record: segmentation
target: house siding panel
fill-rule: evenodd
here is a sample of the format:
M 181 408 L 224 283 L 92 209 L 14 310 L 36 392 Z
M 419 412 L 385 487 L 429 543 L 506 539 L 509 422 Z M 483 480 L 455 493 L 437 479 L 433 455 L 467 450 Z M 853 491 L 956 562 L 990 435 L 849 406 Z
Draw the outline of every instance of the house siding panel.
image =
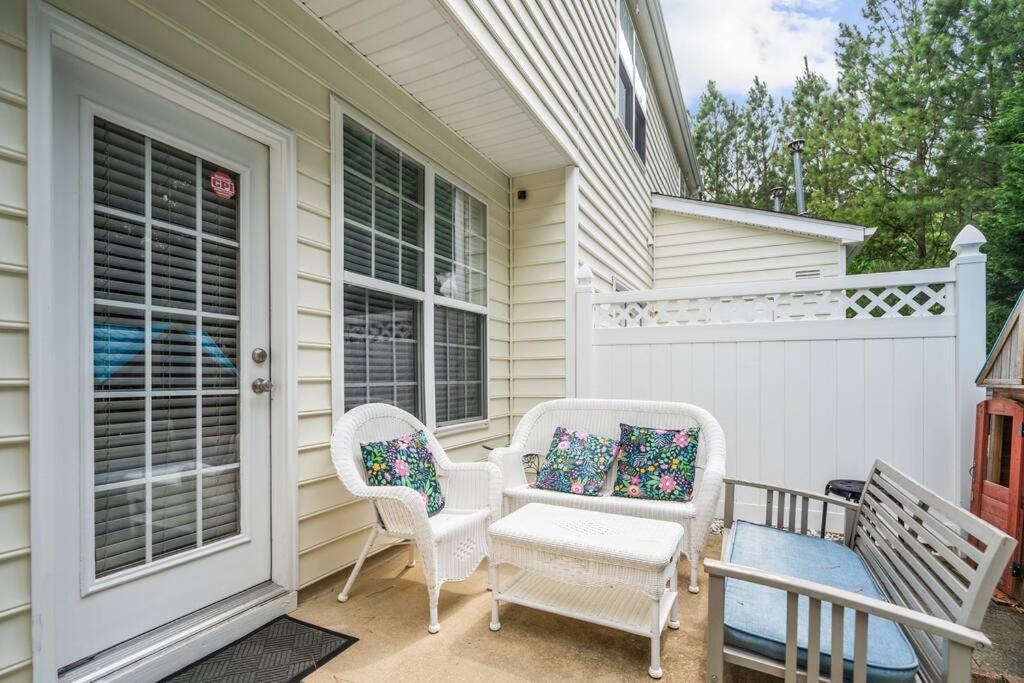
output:
M 566 170 L 557 169 L 512 179 L 513 193 L 525 190 L 528 196 L 523 200 L 513 199 L 511 257 L 512 261 L 511 332 L 511 412 L 515 423 L 528 409 L 542 401 L 565 396 L 566 360 L 565 336 L 567 311 L 565 278 L 566 238 Z
M 793 279 L 797 270 L 820 269 L 822 277 L 841 275 L 840 250 L 844 248 L 835 241 L 660 211 L 655 211 L 654 287 L 659 288 L 682 286 Z
M 489 202 L 490 273 L 490 421 L 484 426 L 443 434 L 441 440 L 456 460 L 482 460 L 486 454 L 481 446 L 506 444 L 510 431 L 510 304 L 508 178 L 486 158 L 465 143 L 303 9 L 294 3 L 268 3 L 237 0 L 215 3 L 85 3 L 57 0 L 56 6 L 192 78 L 297 132 L 298 404 L 298 451 L 299 489 L 299 584 L 305 586 L 352 564 L 362 545 L 373 514 L 366 503 L 352 501 L 333 475 L 328 451 L 333 419 L 331 400 L 331 357 L 332 329 L 330 252 L 330 96 L 335 93 L 444 168 L 469 181 Z M 25 147 L 9 122 L 22 120 L 2 107 L 23 107 L 23 100 L 3 93 L 24 84 L 24 56 L 0 61 L 0 173 L 5 179 L 0 201 L 15 204 L 14 212 L 0 208 L 0 234 L 16 236 L 0 243 L 0 261 L 24 262 L 24 218 L 17 213 L 25 202 L 22 189 L 24 163 L 8 158 L 3 149 Z M 24 272 L 6 270 L 0 263 L 1 318 L 12 318 L 0 333 L 0 348 L 24 348 L 27 297 Z M 13 409 L 0 424 L 0 472 L 16 481 L 27 469 L 27 448 L 16 440 L 27 438 L 27 416 Z M 21 638 L 0 638 L 0 668 L 30 657 L 28 619 Z M 5 533 L 0 540 L 0 562 L 29 562 L 27 557 L 4 560 L 3 551 L 18 551 L 28 538 L 27 529 L 19 536 Z M 5 358 L 0 371 L 22 379 L 27 376 L 27 359 L 22 369 Z M 23 508 L 27 524 L 28 500 L 0 504 L 0 515 Z M 27 394 L 24 387 L 0 387 L 0 399 Z M 24 40 L 17 37 L 0 41 L 4 51 Z M 24 5 L 14 4 L 23 34 Z
M 572 313 L 566 307 L 565 258 L 576 258 L 569 271 L 573 273 L 579 263 L 590 265 L 599 289 L 610 290 L 613 278 L 634 289 L 653 285 L 651 193 L 679 194 L 682 173 L 669 139 L 660 102 L 651 90 L 648 109 L 647 163 L 642 165 L 617 120 L 617 0 L 575 0 L 558 3 L 534 3 L 521 0 L 480 0 L 477 12 L 490 34 L 507 51 L 518 71 L 515 78 L 525 80 L 544 109 L 544 115 L 574 143 L 579 161 L 577 229 L 565 229 L 564 199 L 552 200 L 550 192 L 564 192 L 564 169 L 513 179 L 513 190 L 529 189 L 527 201 L 513 200 L 512 409 L 514 419 L 540 401 L 565 395 L 566 321 Z M 566 236 L 576 234 L 576 244 L 565 245 Z
M 26 72 L 26 7 L 20 2 L 0 3 L 0 359 L 0 523 L 0 681 L 18 681 L 31 679 L 30 554 L 28 370 L 27 193 Z

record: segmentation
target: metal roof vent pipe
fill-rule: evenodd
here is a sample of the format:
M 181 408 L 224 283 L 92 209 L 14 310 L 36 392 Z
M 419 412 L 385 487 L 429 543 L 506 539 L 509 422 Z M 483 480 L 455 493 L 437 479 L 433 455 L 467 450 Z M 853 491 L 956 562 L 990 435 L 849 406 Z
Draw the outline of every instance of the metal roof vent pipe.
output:
M 801 155 L 805 143 L 804 139 L 797 138 L 787 144 L 792 153 L 794 165 L 794 172 L 796 199 L 797 215 L 803 215 L 806 213 Z
M 782 203 L 785 193 L 785 188 L 780 186 L 775 186 L 769 191 L 769 195 L 773 203 L 773 212 L 781 212 L 782 208 Z

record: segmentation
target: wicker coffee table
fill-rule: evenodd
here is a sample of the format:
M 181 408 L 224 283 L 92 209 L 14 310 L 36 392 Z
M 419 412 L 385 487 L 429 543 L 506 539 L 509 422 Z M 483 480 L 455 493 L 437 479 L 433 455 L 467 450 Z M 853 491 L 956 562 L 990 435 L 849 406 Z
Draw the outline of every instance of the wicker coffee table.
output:
M 542 610 L 651 638 L 650 677 L 661 678 L 660 639 L 665 626 L 678 629 L 677 565 L 684 528 L 676 523 L 532 503 L 504 517 L 489 527 L 492 604 L 491 631 L 500 630 L 499 602 L 503 601 Z M 501 585 L 498 568 L 502 564 L 513 564 L 520 570 Z

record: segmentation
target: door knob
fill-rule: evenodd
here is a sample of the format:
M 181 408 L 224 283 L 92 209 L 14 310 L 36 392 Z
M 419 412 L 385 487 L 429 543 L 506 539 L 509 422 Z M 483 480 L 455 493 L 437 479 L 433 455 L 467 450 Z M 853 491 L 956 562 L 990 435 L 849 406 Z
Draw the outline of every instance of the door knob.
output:
M 258 364 L 263 364 L 268 358 L 268 353 L 265 349 L 261 348 L 255 348 L 252 352 L 252 360 Z
M 260 378 L 256 378 L 252 384 L 252 389 L 254 393 L 261 394 L 270 392 L 273 388 L 273 384 L 271 380 Z

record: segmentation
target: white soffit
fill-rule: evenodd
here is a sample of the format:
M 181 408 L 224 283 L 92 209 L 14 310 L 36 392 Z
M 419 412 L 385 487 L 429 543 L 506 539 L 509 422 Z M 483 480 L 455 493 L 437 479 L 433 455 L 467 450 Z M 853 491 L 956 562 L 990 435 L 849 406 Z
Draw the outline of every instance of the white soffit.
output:
M 472 146 L 512 177 L 567 165 L 568 161 L 542 127 L 457 29 L 450 25 L 430 0 L 296 0 L 331 28 L 344 41 L 378 68 Z

